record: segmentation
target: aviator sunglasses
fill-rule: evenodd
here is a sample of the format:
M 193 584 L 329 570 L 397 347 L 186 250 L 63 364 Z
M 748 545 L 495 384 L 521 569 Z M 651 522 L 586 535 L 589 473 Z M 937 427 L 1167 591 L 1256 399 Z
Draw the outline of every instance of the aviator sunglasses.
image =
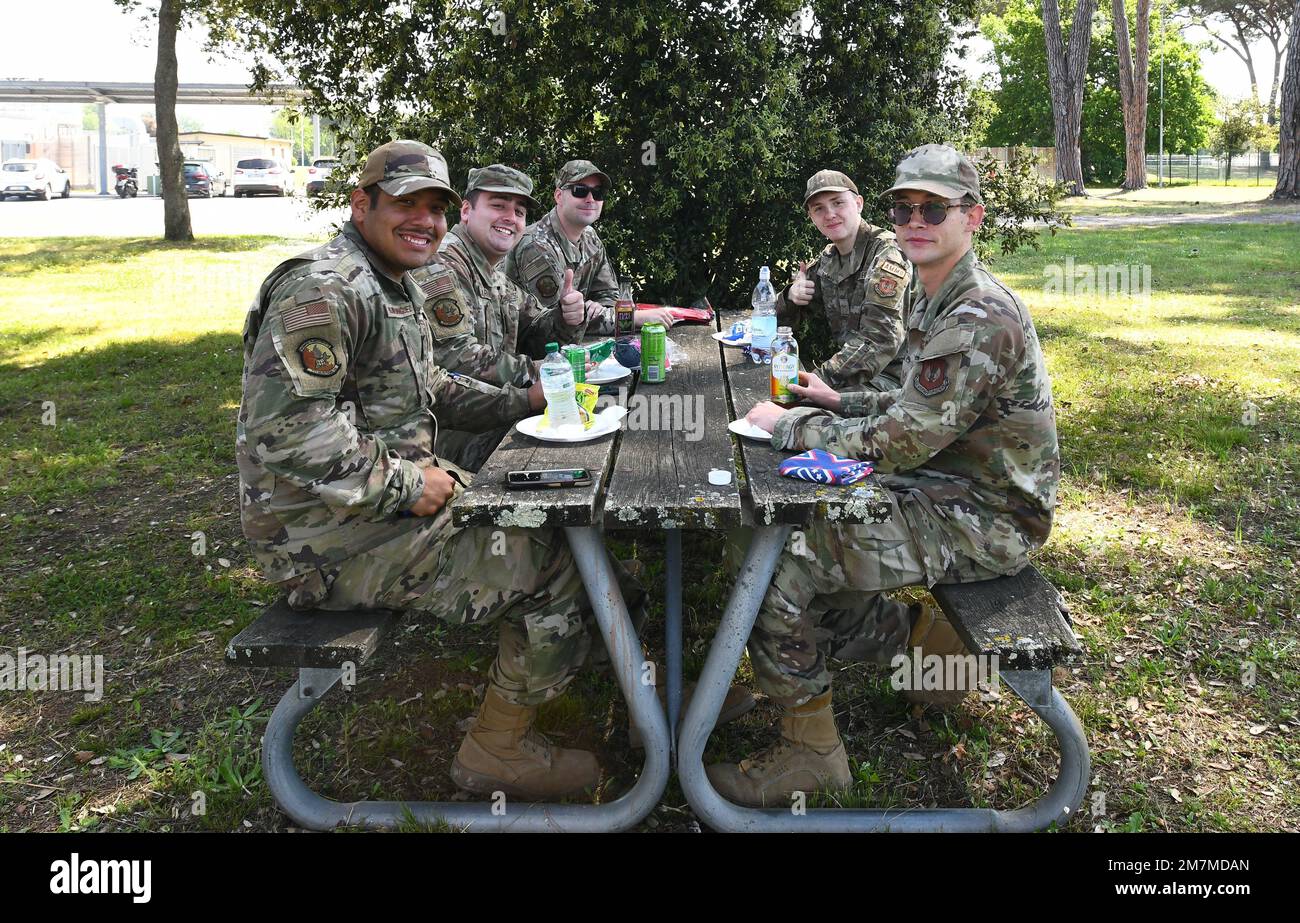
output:
M 895 201 L 887 212 L 894 226 L 903 226 L 909 224 L 915 209 L 920 209 L 922 219 L 928 225 L 938 225 L 944 222 L 950 209 L 963 207 L 966 203 L 947 203 L 939 201 L 931 201 L 911 204 L 899 201 Z
M 596 201 L 604 201 L 607 193 L 603 187 L 591 187 L 580 184 L 573 183 L 565 185 L 572 193 L 575 198 L 584 199 L 589 195 Z

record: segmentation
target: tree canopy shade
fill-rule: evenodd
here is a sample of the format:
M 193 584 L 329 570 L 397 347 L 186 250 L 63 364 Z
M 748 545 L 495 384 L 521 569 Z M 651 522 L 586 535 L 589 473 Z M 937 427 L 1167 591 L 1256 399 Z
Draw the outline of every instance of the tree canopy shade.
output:
M 981 20 L 980 29 L 993 45 L 992 57 L 999 74 L 990 89 L 996 109 L 985 132 L 985 143 L 991 146 L 1021 145 L 1052 146 L 1054 139 L 1051 105 L 1044 90 L 1048 77 L 1041 19 L 1033 0 L 1009 0 L 1004 16 L 988 15 Z M 1159 66 L 1162 53 L 1165 67 L 1165 150 L 1189 154 L 1206 143 L 1213 120 L 1213 95 L 1201 75 L 1198 50 L 1171 28 L 1164 32 L 1153 22 L 1150 39 L 1150 76 L 1148 91 L 1146 150 L 1157 150 L 1160 103 Z M 1122 181 L 1125 171 L 1125 139 L 1119 83 L 1119 64 L 1109 22 L 1094 21 L 1094 39 L 1091 44 L 1083 102 L 1081 148 L 1084 176 L 1088 182 L 1112 185 Z
M 706 292 L 720 306 L 743 305 L 762 264 L 772 264 L 777 277 L 819 245 L 801 206 L 806 178 L 821 168 L 841 169 L 857 180 L 877 224 L 885 220 L 875 196 L 890 183 L 893 165 L 908 148 L 934 140 L 961 139 L 966 113 L 957 73 L 943 64 L 954 27 L 973 13 L 971 0 L 944 0 L 922 7 L 899 0 L 733 0 L 723 2 L 613 0 L 560 3 L 506 0 L 490 5 L 462 0 L 317 0 L 261 0 L 256 6 L 226 2 L 228 37 L 252 48 L 263 63 L 275 59 L 311 95 L 307 107 L 337 124 L 345 161 L 357 162 L 372 146 L 395 137 L 413 137 L 438 146 L 449 160 L 454 185 L 463 186 L 470 167 L 500 161 L 522 168 L 538 183 L 537 198 L 548 204 L 555 171 L 568 158 L 589 158 L 611 175 L 614 190 L 598 229 L 620 269 L 643 283 L 637 295 L 652 299 L 684 299 Z M 254 74 L 260 83 L 280 78 L 265 65 Z

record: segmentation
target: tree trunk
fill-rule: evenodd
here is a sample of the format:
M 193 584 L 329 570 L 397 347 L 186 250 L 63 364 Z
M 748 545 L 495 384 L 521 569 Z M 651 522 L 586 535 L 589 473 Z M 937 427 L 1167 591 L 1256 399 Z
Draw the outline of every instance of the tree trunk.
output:
M 1296 0 L 1292 18 L 1287 60 L 1281 88 L 1281 101 L 1279 167 L 1277 184 L 1272 195 L 1274 199 L 1300 199 L 1300 0 Z
M 1091 37 L 1091 22 L 1097 0 L 1078 0 L 1067 48 L 1063 41 L 1060 22 L 1059 0 L 1042 0 L 1042 6 L 1057 158 L 1057 179 L 1067 185 L 1070 195 L 1086 195 L 1081 163 L 1081 116 L 1084 82 Z
M 1111 0 L 1115 37 L 1119 60 L 1119 74 L 1126 143 L 1126 160 L 1124 189 L 1131 190 L 1146 188 L 1145 144 L 1147 124 L 1150 0 L 1137 0 L 1136 19 L 1136 47 L 1131 51 L 1129 43 L 1129 33 L 1124 0 Z
M 193 237 L 190 214 L 183 181 L 183 156 L 179 146 L 177 117 L 175 109 L 178 86 L 176 39 L 179 18 L 176 0 L 161 0 L 158 16 L 159 23 L 157 64 L 155 72 L 156 136 L 164 204 L 164 238 L 170 241 L 192 241 Z
M 1286 51 L 1284 47 L 1280 47 L 1276 39 L 1270 38 L 1275 54 L 1273 69 L 1273 75 L 1267 107 L 1267 124 L 1272 125 L 1277 125 L 1278 112 L 1277 107 L 1282 61 Z

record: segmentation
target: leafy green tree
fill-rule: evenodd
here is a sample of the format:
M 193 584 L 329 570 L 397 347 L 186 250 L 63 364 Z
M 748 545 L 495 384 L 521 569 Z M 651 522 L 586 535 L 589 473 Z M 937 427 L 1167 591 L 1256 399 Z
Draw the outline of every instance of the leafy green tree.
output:
M 270 131 L 273 137 L 293 141 L 293 162 L 300 165 L 309 164 L 313 154 L 314 129 L 311 115 L 300 108 L 287 106 L 279 108 L 274 112 Z M 320 156 L 334 156 L 337 151 L 337 134 L 332 126 L 322 120 L 320 127 Z
M 1209 149 L 1217 156 L 1226 159 L 1224 177 L 1225 183 L 1230 179 L 1232 159 L 1250 150 L 1263 147 L 1272 143 L 1272 134 L 1267 123 L 1267 110 L 1253 97 L 1225 107 L 1219 120 L 1214 126 L 1210 136 Z
M 1009 0 L 1004 16 L 988 15 L 981 20 L 980 29 L 993 45 L 992 57 L 998 73 L 990 88 L 997 111 L 990 122 L 984 140 L 990 146 L 1021 145 L 1047 147 L 1054 145 L 1051 105 L 1046 93 L 1047 71 L 1041 19 L 1031 0 Z M 1206 143 L 1213 118 L 1213 97 L 1200 72 L 1199 50 L 1171 28 L 1164 34 L 1152 27 L 1146 149 L 1156 150 L 1159 142 L 1160 85 L 1159 70 L 1162 53 L 1164 58 L 1165 151 L 1191 153 Z M 1125 147 L 1116 48 L 1109 23 L 1097 20 L 1091 45 L 1083 103 L 1081 149 L 1086 180 L 1110 186 L 1124 177 Z
M 563 4 L 505 0 L 488 7 L 471 0 L 319 0 L 263 0 L 256 5 L 215 0 L 225 39 L 255 51 L 257 84 L 292 78 L 309 93 L 305 105 L 339 125 L 341 158 L 355 169 L 370 148 L 394 137 L 414 137 L 439 147 L 449 161 L 455 186 L 463 186 L 469 167 L 494 162 L 513 164 L 533 176 L 546 203 L 556 167 L 574 157 L 590 158 L 611 175 L 614 189 L 599 230 L 620 269 L 637 280 L 640 298 L 680 300 L 707 293 L 720 308 L 744 306 L 760 265 L 772 264 L 779 278 L 818 244 L 801 206 L 805 179 L 819 168 L 838 168 L 856 177 L 877 223 L 884 218 L 874 196 L 888 186 L 896 160 L 915 144 L 964 136 L 968 106 L 956 70 L 944 64 L 953 22 L 970 19 L 971 0 L 944 0 L 922 8 L 897 0 L 732 0 L 728 2 L 584 0 Z

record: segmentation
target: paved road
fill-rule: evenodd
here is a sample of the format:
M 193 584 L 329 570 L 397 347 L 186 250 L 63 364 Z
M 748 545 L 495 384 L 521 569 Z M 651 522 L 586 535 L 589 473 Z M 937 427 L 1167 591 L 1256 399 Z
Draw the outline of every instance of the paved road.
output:
M 161 198 L 142 195 L 134 199 L 120 199 L 115 196 L 103 197 L 88 193 L 74 193 L 70 198 L 45 201 L 7 199 L 0 203 L 0 237 L 108 236 L 115 237 L 160 237 L 163 229 L 163 207 Z M 192 227 L 196 236 L 261 234 L 293 238 L 328 234 L 332 222 L 340 222 L 346 217 L 343 210 L 328 212 L 313 212 L 303 197 L 261 197 L 236 199 L 228 197 L 213 199 L 189 199 Z

